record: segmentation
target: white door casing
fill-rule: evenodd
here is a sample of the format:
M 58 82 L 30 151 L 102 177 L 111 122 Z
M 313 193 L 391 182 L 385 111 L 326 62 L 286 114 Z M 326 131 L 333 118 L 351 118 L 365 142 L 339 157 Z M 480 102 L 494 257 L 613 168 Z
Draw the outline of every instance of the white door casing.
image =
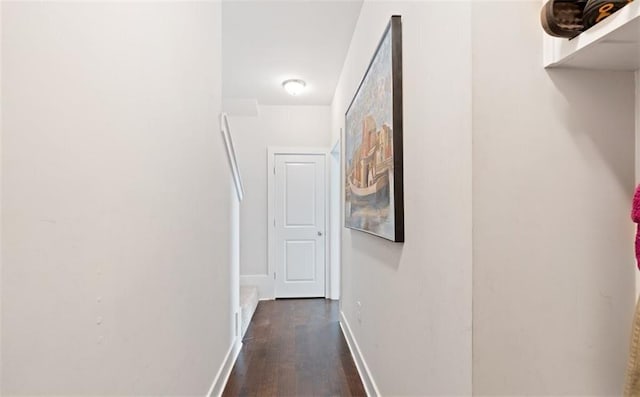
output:
M 326 168 L 324 154 L 274 154 L 274 223 L 275 297 L 280 298 L 311 297 L 325 297 L 326 218 Z

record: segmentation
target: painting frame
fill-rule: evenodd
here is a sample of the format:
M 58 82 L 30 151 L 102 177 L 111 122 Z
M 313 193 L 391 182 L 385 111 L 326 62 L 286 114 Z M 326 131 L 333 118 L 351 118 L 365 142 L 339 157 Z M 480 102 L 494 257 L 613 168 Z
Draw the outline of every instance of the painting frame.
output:
M 368 66 L 345 113 L 345 127 L 344 131 L 345 151 L 344 169 L 345 173 L 344 214 L 344 223 L 346 228 L 360 231 L 395 242 L 405 242 L 404 224 L 403 139 L 402 49 L 402 24 L 400 15 L 392 15 L 390 20 L 379 42 Z M 364 117 L 361 109 L 356 109 L 361 101 L 360 96 L 363 91 L 370 91 L 368 79 L 373 78 L 369 74 L 381 69 L 378 65 L 385 61 L 380 54 L 382 49 L 390 54 L 390 59 L 385 60 L 390 64 L 383 67 L 390 68 L 390 76 L 386 76 L 391 82 L 390 95 L 386 92 L 382 101 L 391 101 L 382 104 L 386 114 L 390 113 L 392 119 L 389 124 L 385 123 L 376 134 L 375 148 L 371 148 L 374 154 L 368 154 L 369 158 L 376 156 L 383 158 L 385 154 L 377 154 L 384 142 L 392 142 L 391 147 L 391 161 L 385 160 L 387 169 L 386 196 L 377 197 L 384 190 L 378 187 L 379 182 L 374 180 L 384 174 L 376 167 L 378 163 L 366 166 L 369 171 L 362 171 L 363 167 L 353 163 L 362 162 L 364 150 L 372 145 L 368 141 L 372 134 L 366 131 L 367 118 L 373 119 L 372 111 L 367 107 L 368 114 Z M 378 219 L 378 224 L 374 227 L 367 224 L 367 215 L 358 215 L 359 225 L 355 220 L 354 209 L 355 202 L 364 214 L 371 208 L 377 208 L 378 214 L 387 214 L 369 217 Z M 360 136 L 362 143 L 354 148 L 349 136 L 353 135 L 353 125 L 348 121 L 354 119 L 354 114 L 361 115 L 359 120 L 362 124 Z M 379 204 L 388 202 L 388 208 L 379 209 Z M 369 198 L 374 194 L 377 201 L 372 204 Z M 377 124 L 372 120 L 372 125 L 377 129 Z M 380 87 L 374 87 L 379 90 L 375 95 L 379 95 Z M 369 200 L 363 204 L 362 198 Z M 392 219 L 392 225 L 386 220 Z M 372 186 L 374 193 L 369 192 Z M 362 148 L 367 140 L 367 146 Z M 368 138 L 363 138 L 367 134 Z

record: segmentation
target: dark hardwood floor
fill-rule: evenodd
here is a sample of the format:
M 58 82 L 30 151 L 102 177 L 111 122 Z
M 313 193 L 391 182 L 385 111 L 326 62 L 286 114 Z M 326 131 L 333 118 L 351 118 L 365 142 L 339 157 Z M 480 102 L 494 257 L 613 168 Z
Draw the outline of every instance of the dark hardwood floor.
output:
M 244 344 L 222 396 L 365 396 L 365 392 L 349 350 L 339 326 L 338 317 L 338 302 L 321 299 L 302 299 L 298 300 L 281 300 L 260 302 L 243 341 Z

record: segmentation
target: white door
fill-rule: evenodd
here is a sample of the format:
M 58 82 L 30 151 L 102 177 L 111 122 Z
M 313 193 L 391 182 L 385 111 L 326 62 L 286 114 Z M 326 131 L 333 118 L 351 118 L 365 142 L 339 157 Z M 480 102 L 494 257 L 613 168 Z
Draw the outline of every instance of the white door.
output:
M 275 293 L 277 298 L 312 297 L 325 297 L 325 155 L 299 155 L 277 154 L 275 158 L 275 247 Z

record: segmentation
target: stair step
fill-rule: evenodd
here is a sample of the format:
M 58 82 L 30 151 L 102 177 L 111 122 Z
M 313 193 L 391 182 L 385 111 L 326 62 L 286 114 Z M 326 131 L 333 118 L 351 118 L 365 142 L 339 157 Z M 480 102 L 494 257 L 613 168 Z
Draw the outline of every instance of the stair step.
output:
M 244 336 L 247 330 L 258 304 L 258 288 L 255 286 L 241 286 L 240 291 L 241 320 L 242 336 Z

